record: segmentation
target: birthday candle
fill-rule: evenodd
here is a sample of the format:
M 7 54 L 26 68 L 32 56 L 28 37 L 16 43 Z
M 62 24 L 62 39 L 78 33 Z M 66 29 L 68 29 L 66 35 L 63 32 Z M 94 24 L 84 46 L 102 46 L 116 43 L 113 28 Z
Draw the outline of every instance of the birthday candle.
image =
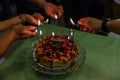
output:
M 43 38 L 42 31 L 41 29 L 40 31 L 40 39 L 42 39 Z
M 69 41 L 70 39 L 69 35 L 68 37 L 67 37 Z
M 55 15 L 55 19 L 58 19 L 58 15 L 56 13 Z
M 53 38 L 55 34 L 53 31 L 52 34 Z
M 41 23 L 40 19 L 38 19 L 38 27 L 39 27 Z
M 36 38 L 38 41 L 39 43 L 39 38 L 37 34 Z M 35 32 L 37 33 L 38 32 L 36 28 Z
M 58 15 L 56 14 L 55 14 L 56 26 L 57 24 Z
M 41 22 L 39 18 L 38 21 L 38 27 L 37 28 L 38 38 L 41 40 L 43 36 L 42 33 L 41 26 L 40 28 Z
M 37 29 L 35 31 L 37 34 Z
M 55 34 L 56 33 L 52 32 L 52 39 L 54 39 Z

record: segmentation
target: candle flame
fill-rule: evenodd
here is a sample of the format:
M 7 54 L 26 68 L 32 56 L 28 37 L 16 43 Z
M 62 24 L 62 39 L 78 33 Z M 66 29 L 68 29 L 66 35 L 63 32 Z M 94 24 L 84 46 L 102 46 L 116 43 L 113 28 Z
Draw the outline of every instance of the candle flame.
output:
M 41 22 L 39 18 L 38 21 L 38 26 L 40 26 Z
M 40 35 L 42 35 L 42 30 L 40 30 Z
M 52 36 L 56 35 L 54 34 L 56 33 L 52 32 Z
M 71 36 L 73 36 L 73 32 L 71 32 Z
M 56 13 L 55 15 L 55 19 L 58 19 L 58 15 Z
M 48 19 L 44 22 L 47 23 L 49 22 L 49 19 Z
M 37 32 L 37 29 L 34 31 Z
M 69 35 L 68 37 L 68 41 L 70 39 Z

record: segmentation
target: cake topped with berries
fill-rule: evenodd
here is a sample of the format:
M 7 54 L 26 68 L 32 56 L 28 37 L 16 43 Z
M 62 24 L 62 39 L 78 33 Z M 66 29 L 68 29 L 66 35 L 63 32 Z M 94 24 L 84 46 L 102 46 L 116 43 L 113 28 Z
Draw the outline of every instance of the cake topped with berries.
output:
M 68 36 L 49 36 L 45 38 L 44 38 L 40 41 L 39 42 L 36 49 L 35 54 L 35 61 L 40 64 L 44 66 L 44 67 L 51 68 L 63 68 L 68 66 L 71 65 L 71 64 L 77 55 L 78 53 L 77 47 L 73 40 L 69 39 Z

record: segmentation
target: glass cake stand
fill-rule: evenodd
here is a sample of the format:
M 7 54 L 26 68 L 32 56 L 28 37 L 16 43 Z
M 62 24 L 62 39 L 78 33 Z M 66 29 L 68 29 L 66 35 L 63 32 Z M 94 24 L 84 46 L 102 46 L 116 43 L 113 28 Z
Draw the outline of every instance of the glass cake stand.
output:
M 35 47 L 36 41 L 33 41 L 35 42 L 31 45 L 33 46 L 31 47 L 27 50 L 26 57 L 26 62 L 28 65 L 30 67 L 34 70 L 41 73 L 51 75 L 61 75 L 70 73 L 76 70 L 82 66 L 84 62 L 85 58 L 86 51 L 85 50 L 82 46 L 79 46 L 78 51 L 79 49 L 79 52 L 77 56 L 73 62 L 72 61 L 71 65 L 66 66 L 68 67 L 60 68 L 48 68 L 43 66 L 43 65 L 36 63 L 34 57 L 34 53 L 36 48 Z

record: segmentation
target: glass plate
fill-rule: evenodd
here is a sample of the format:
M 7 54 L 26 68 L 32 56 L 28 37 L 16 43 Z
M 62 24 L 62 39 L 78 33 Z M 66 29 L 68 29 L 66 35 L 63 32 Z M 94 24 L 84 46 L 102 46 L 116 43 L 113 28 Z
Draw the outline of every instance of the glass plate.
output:
M 55 68 L 50 69 L 52 68 L 47 68 L 43 66 L 42 65 L 35 62 L 34 59 L 34 53 L 35 49 L 36 48 L 32 47 L 28 49 L 26 55 L 26 62 L 28 65 L 30 67 L 34 70 L 41 73 L 51 75 L 61 75 L 70 73 L 76 70 L 82 66 L 84 62 L 85 58 L 85 53 L 86 55 L 85 49 L 83 47 L 79 47 L 79 52 L 80 52 L 73 62 L 72 61 L 71 65 L 64 68 L 54 69 Z

